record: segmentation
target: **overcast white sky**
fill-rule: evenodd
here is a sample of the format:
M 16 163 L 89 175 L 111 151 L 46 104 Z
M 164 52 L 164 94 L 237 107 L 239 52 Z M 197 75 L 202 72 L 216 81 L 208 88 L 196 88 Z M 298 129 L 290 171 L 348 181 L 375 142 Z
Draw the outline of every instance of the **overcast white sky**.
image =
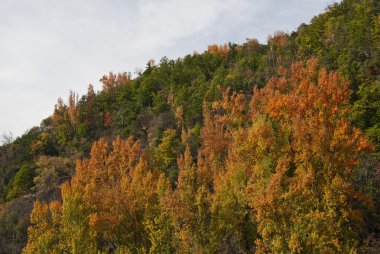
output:
M 202 52 L 212 43 L 222 44 L 228 42 L 242 43 L 247 38 L 256 38 L 261 42 L 265 42 L 268 35 L 279 30 L 290 32 L 294 30 L 302 23 L 308 23 L 312 17 L 324 11 L 334 0 L 153 0 L 37 0 L 0 0 L 0 133 L 11 132 L 16 136 L 23 134 L 27 129 L 40 124 L 41 120 L 51 115 L 58 97 L 67 98 L 70 89 L 83 94 L 91 82 L 99 90 L 99 78 L 110 71 L 117 72 L 126 71 L 135 72 L 137 68 L 143 68 L 150 58 L 159 61 L 162 57 L 177 58 L 196 51 Z

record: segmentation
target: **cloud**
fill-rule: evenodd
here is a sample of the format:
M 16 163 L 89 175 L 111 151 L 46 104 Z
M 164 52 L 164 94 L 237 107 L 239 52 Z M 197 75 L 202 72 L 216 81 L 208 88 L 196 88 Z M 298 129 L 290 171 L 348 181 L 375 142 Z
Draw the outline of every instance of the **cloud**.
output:
M 277 30 L 291 31 L 303 22 L 308 22 L 312 16 L 322 12 L 332 0 L 316 0 L 304 1 L 286 0 L 282 1 L 268 0 L 194 0 L 190 1 L 178 0 L 144 0 L 136 1 L 114 0 L 110 1 L 102 0 L 68 0 L 64 1 L 52 0 L 1 0 L 0 5 L 0 76 L 0 133 L 11 131 L 18 136 L 51 114 L 58 97 L 66 97 L 70 89 L 84 94 L 90 82 L 99 88 L 99 77 L 108 72 L 132 71 L 145 66 L 146 62 L 152 58 L 158 60 L 162 57 L 176 58 L 196 51 L 201 52 L 211 43 L 244 42 L 247 37 L 258 38 L 261 42 L 265 42 L 267 35 Z

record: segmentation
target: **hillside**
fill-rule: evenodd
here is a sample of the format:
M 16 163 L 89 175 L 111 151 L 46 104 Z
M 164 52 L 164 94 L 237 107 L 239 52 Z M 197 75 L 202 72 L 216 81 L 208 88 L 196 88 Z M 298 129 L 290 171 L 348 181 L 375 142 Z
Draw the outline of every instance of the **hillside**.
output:
M 380 2 L 375 0 L 343 0 L 289 34 L 278 32 L 269 36 L 266 45 L 250 38 L 243 44 L 210 45 L 206 51 L 174 60 L 162 58 L 159 63 L 148 61 L 145 70 L 134 78 L 128 73 L 110 73 L 101 78 L 102 90 L 96 92 L 91 85 L 84 96 L 71 91 L 67 100 L 59 99 L 52 115 L 14 141 L 0 147 L 0 253 L 41 253 L 151 252 L 156 253 L 356 253 L 378 253 L 380 249 L 380 17 Z

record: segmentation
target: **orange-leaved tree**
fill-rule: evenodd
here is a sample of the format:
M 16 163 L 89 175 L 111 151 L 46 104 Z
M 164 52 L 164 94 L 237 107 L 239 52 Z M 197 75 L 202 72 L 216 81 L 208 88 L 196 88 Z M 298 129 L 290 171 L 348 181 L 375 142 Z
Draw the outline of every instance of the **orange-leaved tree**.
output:
M 68 236 L 73 236 L 72 240 L 76 242 L 75 234 L 79 233 L 90 234 L 86 236 L 97 249 L 116 248 L 126 248 L 133 251 L 149 248 L 149 241 L 147 232 L 144 228 L 146 210 L 153 208 L 156 204 L 156 182 L 152 174 L 148 169 L 148 165 L 138 141 L 134 141 L 130 138 L 124 141 L 118 137 L 113 143 L 111 152 L 105 140 L 101 139 L 93 145 L 90 159 L 79 162 L 77 166 L 77 171 L 70 184 L 66 184 L 62 189 L 63 203 L 63 217 L 69 222 L 67 229 Z M 79 202 L 86 217 L 70 217 L 71 202 Z M 73 228 L 70 224 L 80 225 L 77 232 L 70 232 Z M 66 206 L 68 211 L 68 217 L 65 216 Z M 84 232 L 84 226 L 88 231 Z
M 142 150 L 139 143 L 131 138 L 124 140 L 118 137 L 112 144 L 112 149 L 103 138 L 94 143 L 91 152 L 91 157 L 77 162 L 76 173 L 70 181 L 62 185 L 62 206 L 54 202 L 49 206 L 36 202 L 31 218 L 32 225 L 29 229 L 29 242 L 24 251 L 28 253 L 45 253 L 54 249 L 75 253 L 95 253 L 99 250 L 104 251 L 115 249 L 123 251 L 137 252 L 150 249 L 149 232 L 146 227 L 147 216 L 158 204 L 156 176 L 149 170 L 146 155 Z
M 316 59 L 311 59 L 306 64 L 294 63 L 289 70 L 281 68 L 277 77 L 272 79 L 264 89 L 255 89 L 251 105 L 254 141 L 250 142 L 253 147 L 251 187 L 252 203 L 261 239 L 257 240 L 259 252 L 285 252 L 298 253 L 302 252 L 343 253 L 354 251 L 358 243 L 358 237 L 361 227 L 361 212 L 358 204 L 369 201 L 355 190 L 350 180 L 350 176 L 362 152 L 371 148 L 367 140 L 359 130 L 352 127 L 346 117 L 350 93 L 349 84 L 336 72 L 328 72 L 319 66 Z

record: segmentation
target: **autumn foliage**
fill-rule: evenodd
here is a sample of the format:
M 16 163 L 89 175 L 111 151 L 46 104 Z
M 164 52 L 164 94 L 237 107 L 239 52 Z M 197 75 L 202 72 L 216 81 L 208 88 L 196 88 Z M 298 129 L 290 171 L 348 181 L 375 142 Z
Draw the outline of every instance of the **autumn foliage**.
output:
M 263 252 L 299 252 L 346 253 L 354 251 L 358 240 L 362 221 L 360 208 L 355 204 L 362 203 L 370 206 L 370 201 L 357 192 L 350 181 L 350 176 L 358 162 L 360 153 L 372 149 L 367 140 L 359 130 L 351 127 L 349 121 L 345 119 L 350 91 L 347 84 L 337 72 L 328 73 L 325 69 L 319 67 L 314 58 L 305 64 L 299 63 L 293 64 L 290 70 L 281 69 L 278 77 L 272 79 L 264 89 L 255 89 L 254 97 L 251 103 L 253 118 L 254 141 L 259 145 L 251 150 L 256 156 L 252 165 L 253 181 L 249 191 L 252 196 L 251 202 L 262 239 L 257 240 L 259 250 Z
M 288 69 L 280 68 L 278 74 L 262 89 L 255 87 L 250 103 L 246 95 L 229 90 L 221 90 L 222 99 L 210 105 L 203 104 L 203 126 L 200 133 L 200 147 L 194 156 L 189 146 L 188 133 L 183 128 L 182 121 L 184 112 L 181 108 L 182 144 L 175 137 L 179 135 L 174 128 L 165 132 L 163 141 L 156 150 L 144 149 L 140 143 L 132 138 L 124 140 L 117 137 L 110 146 L 103 138 L 92 145 L 90 158 L 78 161 L 75 174 L 71 180 L 62 186 L 62 203 L 54 202 L 49 205 L 36 201 L 33 211 L 28 243 L 24 253 L 44 253 L 47 249 L 52 252 L 91 253 L 114 251 L 121 253 L 340 253 L 353 253 L 357 250 L 364 223 L 363 214 L 372 204 L 371 199 L 356 189 L 352 181 L 352 175 L 362 154 L 373 148 L 359 130 L 352 127 L 346 116 L 350 112 L 349 103 L 350 93 L 349 84 L 336 72 L 327 72 L 314 58 L 305 63 L 297 62 Z M 168 167 L 178 171 L 175 179 L 168 175 Z M 223 52 L 223 48 L 209 48 L 210 53 Z M 282 38 L 273 38 L 273 42 L 282 45 Z M 103 82 L 110 82 L 111 76 Z

